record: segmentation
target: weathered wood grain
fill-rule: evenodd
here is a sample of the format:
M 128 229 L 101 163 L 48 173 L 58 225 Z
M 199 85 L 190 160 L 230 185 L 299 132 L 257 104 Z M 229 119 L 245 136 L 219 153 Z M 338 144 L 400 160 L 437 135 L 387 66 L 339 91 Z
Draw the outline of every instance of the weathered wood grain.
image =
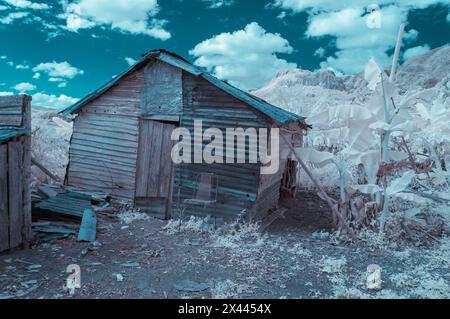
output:
M 8 200 L 8 168 L 7 153 L 8 149 L 7 144 L 0 144 L 0 252 L 9 249 L 9 223 Z
M 22 228 L 24 220 L 23 211 L 23 146 L 22 141 L 8 142 L 8 168 L 9 172 L 8 176 L 9 186 L 9 218 L 10 240 L 10 248 L 18 247 L 22 242 Z

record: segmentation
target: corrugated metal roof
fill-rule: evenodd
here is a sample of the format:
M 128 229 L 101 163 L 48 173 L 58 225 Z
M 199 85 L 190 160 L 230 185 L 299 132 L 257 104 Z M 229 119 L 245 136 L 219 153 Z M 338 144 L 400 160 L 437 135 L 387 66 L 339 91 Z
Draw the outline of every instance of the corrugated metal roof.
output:
M 26 134 L 29 131 L 25 128 L 19 127 L 0 127 L 0 141 L 4 141 L 12 138 Z
M 220 80 L 208 73 L 190 63 L 181 57 L 165 50 L 153 50 L 144 56 L 141 60 L 97 90 L 93 92 L 75 104 L 60 112 L 65 115 L 70 115 L 75 113 L 85 105 L 101 95 L 121 80 L 124 76 L 146 64 L 151 59 L 157 59 L 173 66 L 181 69 L 193 75 L 202 77 L 209 82 L 232 96 L 253 107 L 267 116 L 279 123 L 302 122 L 305 118 L 270 104 L 265 101 L 235 87 L 224 81 Z

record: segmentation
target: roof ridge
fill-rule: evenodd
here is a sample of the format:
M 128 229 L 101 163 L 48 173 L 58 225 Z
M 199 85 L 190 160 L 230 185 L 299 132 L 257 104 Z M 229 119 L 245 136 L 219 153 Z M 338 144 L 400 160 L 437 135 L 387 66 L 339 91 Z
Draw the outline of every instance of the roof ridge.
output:
M 125 71 L 98 89 L 94 91 L 73 105 L 60 112 L 65 115 L 69 115 L 74 113 L 88 103 L 101 95 L 113 86 L 125 76 L 136 69 L 147 63 L 149 59 L 154 58 L 187 72 L 196 76 L 200 76 L 213 85 L 224 91 L 230 95 L 247 104 L 279 123 L 298 122 L 303 122 L 305 118 L 276 106 L 246 91 L 240 89 L 234 86 L 229 83 L 218 78 L 193 64 L 179 55 L 164 49 L 154 49 L 143 55 L 142 59 Z

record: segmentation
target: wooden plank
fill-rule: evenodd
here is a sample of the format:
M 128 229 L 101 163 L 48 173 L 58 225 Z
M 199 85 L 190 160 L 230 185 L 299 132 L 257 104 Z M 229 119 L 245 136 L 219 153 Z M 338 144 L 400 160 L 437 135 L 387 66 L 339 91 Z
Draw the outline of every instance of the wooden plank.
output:
M 8 202 L 8 179 L 7 175 L 8 171 L 7 150 L 7 144 L 0 144 L 0 252 L 9 249 L 9 225 Z
M 0 126 L 13 126 L 15 127 L 22 126 L 22 115 L 0 115 Z
M 149 176 L 147 188 L 147 193 L 148 197 L 159 197 L 159 179 L 161 168 L 162 135 L 163 131 L 163 124 L 159 122 L 152 122 L 153 128 L 152 141 L 152 145 L 150 157 L 150 163 Z
M 22 115 L 22 106 L 20 105 L 18 106 L 10 106 L 0 107 L 0 115 Z
M 116 136 L 115 135 L 111 135 L 107 137 L 104 137 L 90 133 L 89 132 L 85 133 L 80 131 L 76 131 L 73 135 L 72 139 L 80 141 L 84 141 L 88 144 L 102 145 L 104 149 L 105 148 L 112 148 L 121 147 L 124 151 L 128 148 L 133 149 L 137 147 L 137 138 L 127 139 L 122 139 L 120 135 Z
M 23 170 L 23 146 L 21 141 L 8 143 L 8 164 L 9 174 L 8 178 L 9 184 L 9 216 L 10 238 L 10 248 L 18 247 L 22 243 L 23 211 L 23 176 L 22 178 Z
M 147 197 L 147 189 L 150 163 L 151 143 L 151 139 L 153 131 L 153 126 L 151 121 L 146 120 L 142 120 L 140 124 L 140 132 L 139 143 L 137 171 L 136 182 L 136 197 Z
M 0 98 L 0 108 L 7 107 L 18 107 L 22 108 L 24 96 L 22 95 L 14 95 L 12 96 L 4 96 Z
M 172 177 L 173 162 L 171 157 L 171 153 L 174 143 L 171 139 L 171 135 L 176 126 L 166 124 L 165 123 L 163 127 L 162 140 L 161 157 L 160 161 L 159 192 L 159 197 L 168 198 L 169 196 Z
M 31 205 L 31 136 L 31 96 L 25 96 L 23 102 L 24 117 L 23 121 L 25 126 L 29 129 L 29 133 L 26 134 L 23 138 L 23 171 L 22 175 L 23 195 L 23 203 L 22 207 L 23 213 L 22 236 L 23 243 L 25 248 L 29 248 L 30 242 L 32 238 L 32 231 L 31 226 L 32 222 Z
M 95 212 L 91 209 L 86 209 L 84 212 L 79 232 L 77 240 L 79 241 L 88 242 L 94 242 L 96 239 L 96 232 L 97 220 Z

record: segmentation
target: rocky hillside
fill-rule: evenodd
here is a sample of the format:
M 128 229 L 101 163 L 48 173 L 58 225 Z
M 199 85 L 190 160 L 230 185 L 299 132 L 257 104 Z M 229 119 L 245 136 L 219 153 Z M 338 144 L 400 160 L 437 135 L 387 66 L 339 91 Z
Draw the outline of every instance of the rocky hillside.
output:
M 328 70 L 321 70 L 314 72 L 298 69 L 280 72 L 272 81 L 262 88 L 252 92 L 254 94 L 272 103 L 304 116 L 309 116 L 326 107 L 342 104 L 365 102 L 370 93 L 362 72 L 356 75 L 348 76 L 338 76 Z M 435 49 L 421 56 L 414 57 L 406 61 L 399 67 L 396 83 L 399 89 L 399 94 L 411 93 L 419 90 L 436 89 L 436 94 L 440 91 L 450 91 L 450 46 Z

